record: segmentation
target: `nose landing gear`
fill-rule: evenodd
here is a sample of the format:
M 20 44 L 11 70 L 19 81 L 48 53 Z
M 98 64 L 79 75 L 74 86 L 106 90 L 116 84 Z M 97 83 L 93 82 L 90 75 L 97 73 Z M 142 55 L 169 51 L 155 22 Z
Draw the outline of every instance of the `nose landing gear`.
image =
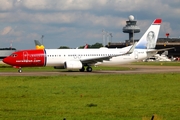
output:
M 12 66 L 15 68 L 17 68 L 19 73 L 23 72 L 22 71 L 21 67 L 17 66 Z
M 22 69 L 20 67 L 18 70 L 19 73 L 22 73 Z

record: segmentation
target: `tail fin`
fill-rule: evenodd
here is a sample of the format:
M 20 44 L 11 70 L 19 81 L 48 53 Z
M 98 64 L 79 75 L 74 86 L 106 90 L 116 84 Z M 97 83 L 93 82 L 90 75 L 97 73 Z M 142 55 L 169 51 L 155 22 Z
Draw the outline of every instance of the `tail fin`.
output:
M 36 49 L 45 49 L 44 45 L 41 44 L 38 40 L 34 40 Z
M 84 49 L 87 49 L 88 48 L 88 44 L 87 43 L 84 47 Z
M 160 27 L 162 20 L 160 19 L 155 19 L 154 21 L 148 29 L 141 38 L 138 42 L 136 46 L 136 48 L 145 49 L 154 49 L 156 45 L 157 40 L 160 28 Z

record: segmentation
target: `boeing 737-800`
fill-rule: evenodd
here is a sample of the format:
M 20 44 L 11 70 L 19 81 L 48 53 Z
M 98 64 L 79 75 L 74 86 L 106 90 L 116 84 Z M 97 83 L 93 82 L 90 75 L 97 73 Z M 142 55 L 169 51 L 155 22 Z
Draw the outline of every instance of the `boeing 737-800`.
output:
M 74 69 L 78 69 L 83 72 L 84 71 L 86 66 L 86 71 L 91 72 L 92 70 L 92 65 L 116 65 L 133 62 L 139 60 L 144 59 L 157 53 L 158 50 L 153 49 L 155 48 L 160 28 L 161 20 L 162 19 L 155 19 L 151 26 L 148 29 L 142 37 L 138 42 L 137 44 L 122 48 L 118 49 L 119 48 L 111 49 L 106 48 L 94 49 L 53 49 L 31 50 L 23 50 L 12 53 L 12 54 L 4 59 L 3 60 L 4 63 L 8 64 L 17 68 L 19 68 L 18 72 L 22 72 L 21 68 L 24 67 L 49 66 L 54 66 L 54 68 L 61 69 L 67 69 L 71 70 Z
M 38 41 L 39 40 L 34 40 L 36 50 L 37 49 L 45 49 L 45 46 Z M 84 47 L 84 49 L 87 49 L 88 48 L 88 44 L 87 43 Z M 78 47 L 75 49 L 80 49 Z

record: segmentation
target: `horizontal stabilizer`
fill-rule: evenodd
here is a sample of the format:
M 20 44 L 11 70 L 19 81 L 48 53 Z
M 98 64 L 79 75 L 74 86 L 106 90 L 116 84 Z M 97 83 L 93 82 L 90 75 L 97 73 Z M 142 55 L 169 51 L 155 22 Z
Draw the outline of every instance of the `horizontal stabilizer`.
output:
M 172 47 L 170 48 L 158 49 L 147 51 L 147 53 L 150 52 L 157 52 L 169 50 L 174 49 L 175 51 L 175 47 Z

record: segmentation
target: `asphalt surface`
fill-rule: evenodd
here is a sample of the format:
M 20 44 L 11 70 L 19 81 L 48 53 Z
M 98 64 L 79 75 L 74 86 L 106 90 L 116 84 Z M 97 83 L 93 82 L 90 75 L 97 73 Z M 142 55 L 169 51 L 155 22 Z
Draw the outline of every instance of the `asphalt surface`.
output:
M 180 73 L 180 67 L 178 66 L 152 66 L 136 65 L 123 65 L 123 67 L 129 67 L 130 69 L 131 70 L 119 71 L 100 71 L 84 72 L 75 71 L 59 72 L 40 72 L 42 71 L 34 72 L 29 72 L 23 71 L 22 73 L 14 72 L 0 72 L 0 76 L 52 76 L 57 75 L 55 76 L 61 75 L 59 76 L 64 75 L 89 75 L 106 74 L 136 74 L 153 73 Z

